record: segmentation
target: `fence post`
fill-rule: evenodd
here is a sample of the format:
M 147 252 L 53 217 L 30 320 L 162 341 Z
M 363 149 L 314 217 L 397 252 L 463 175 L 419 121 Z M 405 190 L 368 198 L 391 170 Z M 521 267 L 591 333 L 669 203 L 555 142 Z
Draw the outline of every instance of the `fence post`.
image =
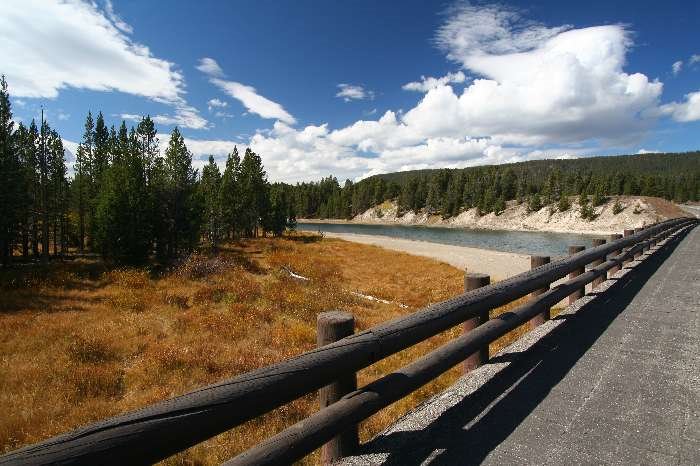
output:
M 593 280 L 591 284 L 591 289 L 593 290 L 605 281 L 605 275 L 601 275 Z M 595 267 L 605 262 L 606 256 L 591 262 L 591 267 Z M 593 239 L 593 247 L 600 246 L 606 243 L 606 240 L 601 238 L 602 239 Z
M 624 229 L 624 237 L 627 237 L 632 235 L 636 232 L 632 229 Z M 633 259 L 632 258 L 628 258 L 623 261 L 624 265 L 625 264 L 632 262 Z M 624 249 L 625 251 L 630 249 L 632 247 L 628 247 Z
M 639 249 L 634 255 L 635 260 L 636 259 L 642 256 L 643 252 L 643 249 Z M 636 234 L 642 231 L 645 228 L 635 228 L 634 230 L 634 234 Z
M 568 304 L 571 304 L 577 300 L 583 297 L 585 293 L 585 287 L 577 290 L 569 296 Z M 579 245 L 571 245 L 568 250 L 570 256 L 578 253 L 585 250 L 585 246 Z M 572 279 L 581 274 L 585 272 L 585 265 L 584 267 L 574 270 L 569 274 L 568 278 Z
M 489 358 L 489 347 L 486 345 L 478 351 L 469 356 L 463 363 L 463 369 L 465 374 L 477 368 L 487 362 Z M 468 292 L 473 290 L 490 284 L 490 276 L 485 274 L 475 273 L 464 273 L 464 291 Z M 468 320 L 463 323 L 463 333 L 465 334 L 486 322 L 489 320 L 489 312 L 486 310 L 479 315 Z
M 609 269 L 608 274 L 608 278 L 611 278 L 615 273 L 621 269 L 621 265 L 615 265 Z M 622 234 L 611 234 L 609 238 L 610 242 L 613 242 L 617 240 L 622 238 Z M 621 250 L 616 250 L 612 253 L 612 257 L 614 257 L 620 254 L 621 254 L 622 250 L 620 249 Z
M 330 311 L 318 314 L 317 319 L 317 346 L 321 347 L 339 340 L 354 333 L 355 320 L 352 314 L 340 311 Z M 358 431 L 357 425 L 352 425 L 345 431 L 325 444 L 321 450 L 321 463 L 327 466 L 343 457 L 352 455 L 359 446 Z M 351 373 L 320 389 L 319 394 L 320 410 L 334 403 L 347 394 L 357 389 L 356 373 Z
M 550 310 L 548 309 L 543 312 L 539 314 L 532 318 L 529 322 L 529 327 L 533 329 L 550 319 Z M 550 262 L 550 256 L 531 256 L 531 269 L 534 269 Z M 531 294 L 532 297 L 542 294 L 549 290 L 549 284 L 547 286 L 533 291 Z

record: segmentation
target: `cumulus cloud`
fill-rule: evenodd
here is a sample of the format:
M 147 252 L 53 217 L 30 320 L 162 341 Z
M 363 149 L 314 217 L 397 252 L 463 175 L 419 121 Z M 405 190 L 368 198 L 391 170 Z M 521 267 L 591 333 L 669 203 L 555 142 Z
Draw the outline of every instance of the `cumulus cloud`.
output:
M 672 71 L 674 75 L 678 75 L 682 69 L 683 65 L 683 61 L 680 60 L 675 62 L 672 65 Z
M 623 69 L 626 54 L 632 43 L 629 34 L 623 25 L 614 25 L 574 29 L 569 26 L 548 27 L 522 19 L 518 11 L 498 6 L 477 7 L 461 4 L 436 34 L 436 42 L 450 58 L 481 78 L 476 79 L 459 96 L 445 86 L 432 89 L 417 107 L 407 113 L 406 120 L 416 124 L 423 121 L 435 134 L 452 134 L 464 127 L 473 134 L 488 134 L 501 142 L 518 144 L 579 142 L 591 139 L 613 142 L 625 141 L 643 134 L 654 122 L 654 118 L 644 118 L 645 111 L 656 107 L 663 88 L 661 82 L 651 81 L 641 73 L 627 74 Z M 449 109 L 437 114 L 439 107 Z
M 224 79 L 225 75 L 222 69 L 214 59 L 210 58 L 202 58 L 197 68 L 209 76 L 210 82 L 218 87 L 226 94 L 240 101 L 246 108 L 250 112 L 258 115 L 263 118 L 274 119 L 290 124 L 296 123 L 295 118 L 284 109 L 283 106 L 257 93 L 256 88 L 241 83 Z
M 456 84 L 464 83 L 466 79 L 466 75 L 461 71 L 456 71 L 458 72 L 448 74 L 439 78 L 421 76 L 421 81 L 410 82 L 402 86 L 402 89 L 410 91 L 427 92 L 432 89 L 449 84 L 455 83 Z
M 198 129 L 206 126 L 206 120 L 191 117 L 198 112 L 186 103 L 184 97 L 185 85 L 183 76 L 173 63 L 153 56 L 148 47 L 131 39 L 132 28 L 115 13 L 111 2 L 107 0 L 103 11 L 94 3 L 75 0 L 8 0 L 3 2 L 0 18 L 0 60 L 15 97 L 38 98 L 56 98 L 62 88 L 74 88 L 98 91 L 117 91 L 143 97 L 173 106 L 176 110 L 174 118 L 179 114 L 190 114 L 188 118 L 180 123 L 184 126 L 188 122 Z
M 661 106 L 660 113 L 666 115 L 670 115 L 675 120 L 681 122 L 688 122 L 700 120 L 700 91 L 688 93 L 683 102 L 672 102 Z
M 344 83 L 336 85 L 340 90 L 336 93 L 336 97 L 342 98 L 345 102 L 349 102 L 353 100 L 373 100 L 375 96 L 374 91 L 366 90 L 363 86 Z
M 689 59 L 689 61 L 688 61 L 690 65 L 693 65 L 699 62 L 700 62 L 700 54 L 693 54 Z

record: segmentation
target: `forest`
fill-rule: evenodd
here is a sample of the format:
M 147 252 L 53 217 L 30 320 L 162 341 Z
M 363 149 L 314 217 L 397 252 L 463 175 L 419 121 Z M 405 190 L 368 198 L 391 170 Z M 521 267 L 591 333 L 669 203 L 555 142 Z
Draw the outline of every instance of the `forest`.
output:
M 0 234 L 0 246 L 3 265 L 18 257 L 46 261 L 71 249 L 100 253 L 105 259 L 120 263 L 138 264 L 154 258 L 160 261 L 168 261 L 206 241 L 214 250 L 222 239 L 272 234 L 279 235 L 287 228 L 295 228 L 295 216 L 282 185 L 268 182 L 260 156 L 247 148 L 241 159 L 236 148 L 229 154 L 223 174 L 211 156 L 201 174 L 192 168 L 192 157 L 178 128 L 173 129 L 168 146 L 161 156 L 153 120 L 146 115 L 135 127 L 128 128 L 123 121 L 119 128 L 108 127 L 101 112 L 95 118 L 88 112 L 81 141 L 77 150 L 73 176 L 69 178 L 61 136 L 45 121 L 14 125 L 7 83 L 3 75 L 0 84 Z
M 529 210 L 536 211 L 546 206 L 565 211 L 571 207 L 572 197 L 582 206 L 581 216 L 593 217 L 593 207 L 604 202 L 607 196 L 620 195 L 655 196 L 679 202 L 698 201 L 700 197 L 700 151 L 677 154 L 651 154 L 564 159 L 539 160 L 492 166 L 479 166 L 470 168 L 409 171 L 378 175 L 354 183 L 347 179 L 342 187 L 334 177 L 325 178 L 318 182 L 298 184 L 292 187 L 286 186 L 297 216 L 305 218 L 329 218 L 348 219 L 387 200 L 397 200 L 400 212 L 423 210 L 446 217 L 457 215 L 460 211 L 476 207 L 481 214 L 505 210 L 506 201 L 526 202 Z

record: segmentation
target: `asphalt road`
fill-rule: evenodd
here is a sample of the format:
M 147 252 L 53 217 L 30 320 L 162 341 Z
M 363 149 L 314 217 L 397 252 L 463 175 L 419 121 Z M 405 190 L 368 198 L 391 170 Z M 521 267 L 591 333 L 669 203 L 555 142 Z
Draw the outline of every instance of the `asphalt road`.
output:
M 513 359 L 506 368 L 487 380 L 474 391 L 464 390 L 456 402 L 453 397 L 461 392 L 458 385 L 401 420 L 391 429 L 363 447 L 362 455 L 345 460 L 344 464 L 390 464 L 395 465 L 432 464 L 617 464 L 700 465 L 700 227 L 696 227 L 685 236 L 643 261 L 601 295 L 572 314 L 562 317 L 563 322 L 527 349 L 506 355 Z M 447 406 L 440 410 L 441 399 Z

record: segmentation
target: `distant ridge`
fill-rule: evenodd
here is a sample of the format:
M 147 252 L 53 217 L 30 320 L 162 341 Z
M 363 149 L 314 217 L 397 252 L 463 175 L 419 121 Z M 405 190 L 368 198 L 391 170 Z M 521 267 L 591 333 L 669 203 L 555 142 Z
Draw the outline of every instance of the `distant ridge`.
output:
M 568 159 L 541 159 L 518 162 L 499 164 L 480 165 L 456 169 L 446 169 L 442 168 L 413 170 L 396 172 L 374 175 L 360 182 L 377 178 L 381 178 L 388 182 L 402 184 L 408 179 L 415 176 L 430 176 L 442 170 L 449 170 L 455 172 L 467 172 L 488 168 L 496 168 L 503 169 L 510 167 L 517 171 L 527 170 L 533 172 L 543 172 L 548 173 L 557 169 L 563 172 L 572 171 L 590 171 L 594 175 L 604 175 L 612 172 L 624 172 L 628 174 L 659 175 L 686 175 L 700 172 L 700 151 L 691 151 L 678 153 L 656 153 L 598 156 L 584 157 Z

